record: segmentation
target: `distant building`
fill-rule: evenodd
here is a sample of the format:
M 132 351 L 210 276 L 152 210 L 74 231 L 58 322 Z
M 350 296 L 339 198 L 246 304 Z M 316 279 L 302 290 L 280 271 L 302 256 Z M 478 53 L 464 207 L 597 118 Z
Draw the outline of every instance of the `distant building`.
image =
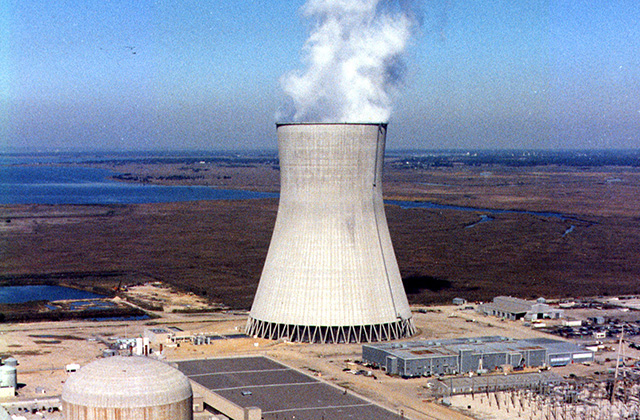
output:
M 103 349 L 102 357 L 111 357 L 119 355 L 119 354 L 118 350 L 114 349 L 105 349 L 104 351 Z
M 457 297 L 453 299 L 453 304 L 459 306 L 464 305 L 467 303 L 467 299 Z
M 177 327 L 172 326 L 164 328 L 149 328 L 144 330 L 143 338 L 148 339 L 149 343 L 158 344 L 180 343 L 181 342 L 192 341 L 194 334 L 189 331 L 185 331 Z
M 165 328 L 149 328 L 144 330 L 144 337 L 149 339 L 150 342 L 156 344 L 164 344 L 171 343 L 174 332 L 171 331 Z
M 606 331 L 594 331 L 593 334 L 593 338 L 598 339 L 602 339 L 606 338 L 607 335 Z
M 80 368 L 81 367 L 79 364 L 73 363 L 71 364 L 67 364 L 65 367 L 66 372 L 69 373 L 77 372 Z
M 363 361 L 385 369 L 388 373 L 408 377 L 440 375 L 490 371 L 506 365 L 513 367 L 526 367 L 561 366 L 576 362 L 586 362 L 593 361 L 594 353 L 575 345 L 562 341 L 544 338 L 538 339 L 515 340 L 497 336 L 428 341 L 424 340 L 398 343 L 363 344 L 362 353 Z
M 113 345 L 116 349 L 121 350 L 128 350 L 134 348 L 136 344 L 136 338 L 119 338 L 117 339 L 116 339 Z
M 567 319 L 562 321 L 562 325 L 564 326 L 571 327 L 578 327 L 582 326 L 582 320 L 576 319 Z
M 514 320 L 524 319 L 531 321 L 547 318 L 554 319 L 558 319 L 564 317 L 564 310 L 553 308 L 547 304 L 544 298 L 540 298 L 535 301 L 530 301 L 508 296 L 499 296 L 494 298 L 492 302 L 480 305 L 477 310 L 482 313 L 493 316 Z

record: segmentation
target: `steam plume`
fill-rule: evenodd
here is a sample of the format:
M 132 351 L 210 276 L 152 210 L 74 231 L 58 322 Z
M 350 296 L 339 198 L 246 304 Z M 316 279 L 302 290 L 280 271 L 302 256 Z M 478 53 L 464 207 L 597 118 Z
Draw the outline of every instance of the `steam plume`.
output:
M 409 12 L 399 4 L 381 0 L 308 0 L 302 9 L 303 15 L 316 20 L 316 24 L 304 48 L 305 70 L 292 72 L 283 77 L 282 82 L 285 93 L 292 98 L 294 110 L 288 115 L 279 115 L 280 119 L 309 122 L 387 122 L 391 112 L 391 92 L 399 81 L 403 68 L 402 57 L 414 26 L 414 20 Z

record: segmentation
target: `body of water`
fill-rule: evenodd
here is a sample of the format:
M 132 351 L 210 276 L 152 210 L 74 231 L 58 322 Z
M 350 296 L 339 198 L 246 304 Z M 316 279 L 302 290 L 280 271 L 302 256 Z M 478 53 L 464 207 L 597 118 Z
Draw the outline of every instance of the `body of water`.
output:
M 277 197 L 278 193 L 270 193 L 241 190 L 229 190 L 203 186 L 167 186 L 120 182 L 109 179 L 115 172 L 101 169 L 70 166 L 27 165 L 26 166 L 0 165 L 0 204 L 132 204 L 205 200 L 270 198 Z
M 541 212 L 518 210 L 506 210 L 482 208 L 457 206 L 453 205 L 444 205 L 430 202 L 416 201 L 407 201 L 385 200 L 386 204 L 396 205 L 404 209 L 419 208 L 455 210 L 479 212 L 491 214 L 506 214 L 510 213 L 525 214 L 550 218 L 557 218 L 562 220 L 571 219 L 576 219 L 572 217 L 561 213 L 547 212 Z M 481 222 L 493 220 L 489 218 Z
M 48 301 L 52 301 L 78 299 L 89 299 L 104 298 L 105 296 L 71 288 L 59 286 L 39 285 L 28 285 L 26 286 L 8 286 L 0 287 L 0 303 L 10 304 L 17 303 L 22 303 L 41 300 Z
M 132 204 L 208 200 L 225 200 L 275 198 L 279 195 L 275 193 L 221 189 L 203 186 L 168 186 L 121 182 L 110 179 L 117 172 L 96 168 L 90 168 L 72 165 L 61 165 L 57 162 L 44 162 L 35 158 L 30 166 L 27 161 L 16 162 L 10 159 L 0 159 L 0 204 Z M 489 215 L 509 213 L 527 214 L 542 217 L 575 220 L 575 218 L 561 213 L 514 210 L 504 210 L 447 205 L 418 201 L 401 201 L 389 200 L 384 203 L 399 206 L 404 209 L 417 208 L 440 209 L 479 212 L 486 213 L 479 222 L 489 222 L 493 220 Z
M 485 223 L 494 220 L 494 218 L 490 216 L 483 214 L 481 215 L 480 216 L 480 220 L 474 223 L 465 226 L 465 228 L 472 228 L 476 226 L 481 223 Z

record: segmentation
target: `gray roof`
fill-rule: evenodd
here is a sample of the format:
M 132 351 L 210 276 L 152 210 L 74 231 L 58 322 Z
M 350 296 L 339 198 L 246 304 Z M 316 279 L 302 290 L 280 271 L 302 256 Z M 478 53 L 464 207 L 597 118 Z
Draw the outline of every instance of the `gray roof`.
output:
M 95 361 L 83 367 L 77 372 L 70 375 L 63 388 L 62 400 L 70 404 L 92 407 L 118 408 L 123 407 L 149 407 L 169 404 L 182 401 L 192 396 L 191 386 L 187 377 L 176 369 L 162 362 L 146 357 L 128 357 L 116 356 Z
M 530 343 L 531 345 L 540 346 L 547 348 L 550 354 L 565 353 L 570 353 L 585 352 L 586 350 L 578 345 L 574 344 L 570 342 L 566 342 L 547 338 L 532 338 L 530 339 L 520 340 L 523 342 Z
M 458 355 L 460 351 L 469 350 L 478 353 L 505 353 L 547 349 L 551 353 L 558 353 L 583 351 L 581 347 L 573 344 L 556 340 L 543 338 L 539 339 L 510 339 L 499 336 L 484 336 L 482 337 L 464 338 L 437 340 L 419 340 L 396 343 L 384 343 L 366 344 L 362 346 L 384 350 L 389 354 L 405 360 L 427 358 L 438 356 Z
M 512 313 L 516 314 L 519 313 L 525 313 L 529 311 L 535 302 L 533 302 L 513 297 L 507 296 L 499 296 L 494 298 L 490 306 L 503 312 Z

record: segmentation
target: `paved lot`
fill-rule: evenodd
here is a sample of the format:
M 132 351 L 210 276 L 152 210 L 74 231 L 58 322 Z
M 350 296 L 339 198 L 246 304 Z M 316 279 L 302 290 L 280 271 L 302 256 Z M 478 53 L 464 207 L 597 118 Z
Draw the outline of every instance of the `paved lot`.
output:
M 341 390 L 265 357 L 240 357 L 216 359 L 183 361 L 177 363 L 179 369 L 191 379 L 239 405 L 245 407 L 256 406 L 262 408 L 264 420 L 283 420 L 287 419 L 306 420 L 342 420 L 346 419 L 357 420 L 398 420 L 402 417 L 367 401 L 348 391 Z

